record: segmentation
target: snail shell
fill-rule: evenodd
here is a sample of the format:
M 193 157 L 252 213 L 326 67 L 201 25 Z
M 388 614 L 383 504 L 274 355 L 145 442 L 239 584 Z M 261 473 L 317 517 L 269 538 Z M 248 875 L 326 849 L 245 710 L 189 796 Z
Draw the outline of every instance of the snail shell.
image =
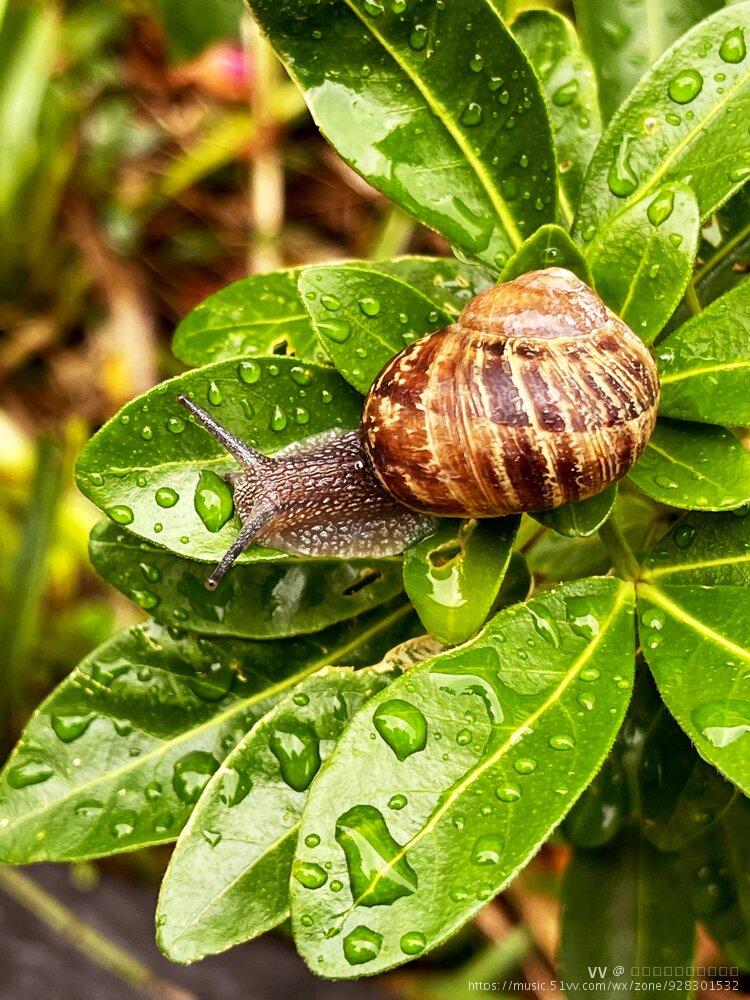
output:
M 644 344 L 580 279 L 562 268 L 535 271 L 480 293 L 464 309 L 457 322 L 407 347 L 384 368 L 367 395 L 363 418 L 364 445 L 374 471 L 385 490 L 407 507 L 436 515 L 482 517 L 548 509 L 592 496 L 625 475 L 639 457 L 655 425 L 659 393 L 656 365 Z

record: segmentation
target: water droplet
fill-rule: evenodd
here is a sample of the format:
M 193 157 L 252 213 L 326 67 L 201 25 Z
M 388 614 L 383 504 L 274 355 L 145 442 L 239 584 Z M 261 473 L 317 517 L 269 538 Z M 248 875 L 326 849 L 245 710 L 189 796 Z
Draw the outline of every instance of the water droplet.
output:
M 351 965 L 360 965 L 374 960 L 379 954 L 382 943 L 382 935 L 363 925 L 359 925 L 343 938 L 343 949 L 346 960 Z
M 205 470 L 201 473 L 196 485 L 194 497 L 194 505 L 196 512 L 209 532 L 216 533 L 229 521 L 233 513 L 233 505 L 232 494 L 228 484 L 215 473 L 209 470 Z
M 726 699 L 706 703 L 693 710 L 692 718 L 704 737 L 716 748 L 722 749 L 734 743 L 750 731 L 750 701 Z
M 211 753 L 196 750 L 189 753 L 175 763 L 172 778 L 172 784 L 175 792 L 180 799 L 189 804 L 197 802 L 203 790 L 220 764 Z
M 580 676 L 580 680 L 587 682 L 593 682 L 599 679 L 600 674 L 598 670 L 594 668 L 587 668 L 582 670 Z
M 309 889 L 316 889 L 321 887 L 326 883 L 328 876 L 324 868 L 317 863 L 295 860 L 292 869 L 292 875 L 300 884 Z
M 313 833 L 308 835 L 307 835 L 304 842 L 307 847 L 311 849 L 317 847 L 320 843 L 320 839 L 319 835 Z
M 243 360 L 238 367 L 238 374 L 241 381 L 247 385 L 251 385 L 257 382 L 261 376 L 261 368 L 259 364 L 252 360 Z
M 538 762 L 532 758 L 520 758 L 514 763 L 514 768 L 517 773 L 524 775 L 532 773 L 537 767 Z
M 219 791 L 219 799 L 225 805 L 231 808 L 242 802 L 249 793 L 252 787 L 252 781 L 248 774 L 240 774 L 234 767 L 228 767 L 222 772 Z
M 682 550 L 688 549 L 692 544 L 696 536 L 696 530 L 694 526 L 686 524 L 676 526 L 673 537 L 676 547 Z
M 293 701 L 297 706 L 303 707 L 309 704 L 309 696 L 306 694 L 301 692 L 293 695 Z
M 568 623 L 572 632 L 582 638 L 590 640 L 598 635 L 600 627 L 598 620 L 591 611 L 589 602 L 587 598 L 570 597 L 565 600 L 568 614 Z
M 546 643 L 556 649 L 559 648 L 561 640 L 559 630 L 555 622 L 538 611 L 531 605 L 527 605 L 527 609 L 532 617 L 534 627 L 536 631 Z
M 464 108 L 460 119 L 463 124 L 469 127 L 477 126 L 481 123 L 483 116 L 483 111 L 481 105 L 472 101 Z
M 359 300 L 359 307 L 364 314 L 369 317 L 375 317 L 381 312 L 381 305 L 378 299 L 368 296 Z
M 108 508 L 106 512 L 111 519 L 117 523 L 123 525 L 127 525 L 133 522 L 134 517 L 132 509 L 130 507 L 123 505 L 118 505 Z
M 290 371 L 290 375 L 293 381 L 298 385 L 303 387 L 309 384 L 312 378 L 311 370 L 300 366 L 293 366 Z
M 404 934 L 400 940 L 400 947 L 403 953 L 409 955 L 416 955 L 421 953 L 426 947 L 426 940 L 425 935 L 418 931 L 412 931 Z
M 504 785 L 498 787 L 495 791 L 496 798 L 500 801 L 506 803 L 511 803 L 517 801 L 521 796 L 521 792 L 517 787 L 509 785 Z
M 557 736 L 553 736 L 549 741 L 550 748 L 560 751 L 565 751 L 572 750 L 575 746 L 575 742 L 571 737 L 563 735 L 559 735 Z
M 151 781 L 144 787 L 144 796 L 149 801 L 155 801 L 161 797 L 164 792 L 160 783 L 156 781 Z
M 417 887 L 417 876 L 404 856 L 401 847 L 392 836 L 381 813 L 374 806 L 364 804 L 353 807 L 339 817 L 336 823 L 335 836 L 345 855 L 352 893 L 358 905 L 366 906 L 387 905 L 404 896 L 411 895 Z
M 160 487 L 155 494 L 155 500 L 158 506 L 166 509 L 172 507 L 178 502 L 179 496 L 175 490 L 169 487 Z
M 671 216 L 674 209 L 674 191 L 670 189 L 665 189 L 655 196 L 649 205 L 647 211 L 647 215 L 650 222 L 655 226 L 659 226 Z
M 465 728 L 458 733 L 456 737 L 456 741 L 459 746 L 466 746 L 470 744 L 472 739 L 472 735 L 470 731 Z
M 625 197 L 634 191 L 638 183 L 638 179 L 631 166 L 630 161 L 631 145 L 635 137 L 629 133 L 624 133 L 609 169 L 608 182 L 611 192 L 618 197 Z
M 123 839 L 131 835 L 134 831 L 137 820 L 137 815 L 133 812 L 125 812 L 120 814 L 116 815 L 110 828 L 112 836 L 116 839 Z
M 318 323 L 318 328 L 323 335 L 328 339 L 336 343 L 343 343 L 347 341 L 351 333 L 351 328 L 348 322 L 342 319 L 330 319 Z
M 425 748 L 427 739 L 427 724 L 424 716 L 418 708 L 410 703 L 400 699 L 391 699 L 378 706 L 373 716 L 373 723 L 378 733 L 400 761 Z
M 667 87 L 669 97 L 678 104 L 687 104 L 696 98 L 703 88 L 703 77 L 696 69 L 684 69 L 671 78 Z
M 83 818 L 93 818 L 101 814 L 104 808 L 103 803 L 97 800 L 91 799 L 84 800 L 77 805 L 74 810 L 75 814 Z
M 222 841 L 222 832 L 211 829 L 206 829 L 201 832 L 203 838 L 212 848 L 217 846 Z
M 180 417 L 173 416 L 167 419 L 166 425 L 167 429 L 173 434 L 178 435 L 183 433 L 185 429 L 185 421 Z
M 40 761 L 31 760 L 10 768 L 7 773 L 7 781 L 11 788 L 18 789 L 46 781 L 54 774 L 53 769 L 48 765 Z
M 278 404 L 276 404 L 272 413 L 269 424 L 270 427 L 273 431 L 278 432 L 283 431 L 286 427 L 288 422 L 286 413 L 284 411 Z
M 504 845 L 503 839 L 499 836 L 494 834 L 489 834 L 478 838 L 474 845 L 472 856 L 472 860 L 475 864 L 483 866 L 498 864 L 502 857 Z
M 53 730 L 57 736 L 62 742 L 69 743 L 74 741 L 84 734 L 92 722 L 96 717 L 95 713 L 89 713 L 87 714 L 69 714 L 61 715 L 55 714 L 51 716 L 50 721 Z
M 145 425 L 141 430 L 141 436 L 144 440 L 149 441 L 153 439 L 153 430 L 149 425 Z
M 279 763 L 282 778 L 289 787 L 299 792 L 306 790 L 320 767 L 319 741 L 314 729 L 306 723 L 289 718 L 275 728 L 269 740 L 269 747 Z
M 552 102 L 557 106 L 562 107 L 570 105 L 577 98 L 579 87 L 578 80 L 574 78 L 556 89 L 552 96 Z
M 414 27 L 409 36 L 409 46 L 415 51 L 421 51 L 426 47 L 428 39 L 428 29 L 426 25 L 417 23 Z
M 397 811 L 403 809 L 407 803 L 407 799 L 405 795 L 401 794 L 395 794 L 388 800 L 388 807 L 393 810 Z
M 738 27 L 731 30 L 724 36 L 719 50 L 720 58 L 725 62 L 734 64 L 742 62 L 746 55 L 746 45 L 743 30 Z
M 209 384 L 207 392 L 207 396 L 208 402 L 212 405 L 217 406 L 221 404 L 223 400 L 223 394 L 220 388 L 216 382 L 212 380 Z

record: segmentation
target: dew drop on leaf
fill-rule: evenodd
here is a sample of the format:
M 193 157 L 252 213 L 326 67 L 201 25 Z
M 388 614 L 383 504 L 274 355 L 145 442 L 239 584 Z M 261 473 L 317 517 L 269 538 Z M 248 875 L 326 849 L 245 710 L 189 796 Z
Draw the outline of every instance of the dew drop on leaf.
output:
M 249 793 L 252 787 L 252 781 L 248 775 L 240 774 L 234 767 L 228 767 L 222 772 L 219 791 L 219 800 L 228 807 L 234 807 L 243 801 Z
M 559 751 L 567 751 L 573 749 L 575 746 L 575 742 L 571 737 L 564 735 L 558 735 L 551 738 L 550 737 L 549 744 L 552 749 Z
M 527 608 L 532 618 L 535 630 L 542 639 L 550 646 L 555 649 L 559 648 L 561 640 L 559 630 L 556 624 L 552 619 L 547 617 L 529 605 Z
M 461 122 L 468 127 L 474 127 L 481 123 L 483 116 L 483 111 L 481 105 L 476 102 L 470 102 L 465 108 L 461 115 Z
M 169 487 L 160 487 L 155 494 L 155 500 L 158 506 L 167 509 L 172 507 L 178 502 L 179 496 L 175 490 Z
M 95 713 L 90 713 L 86 714 L 55 714 L 51 716 L 50 721 L 52 728 L 56 735 L 62 742 L 69 743 L 74 741 L 83 735 L 96 717 Z
M 292 869 L 292 875 L 300 884 L 309 889 L 316 889 L 321 887 L 326 883 L 328 876 L 324 868 L 317 863 L 295 860 Z
M 275 728 L 269 740 L 269 747 L 279 763 L 282 778 L 288 786 L 300 793 L 308 788 L 320 766 L 319 740 L 314 730 L 309 724 L 296 720 L 288 720 Z
M 742 62 L 746 55 L 746 45 L 743 30 L 738 27 L 727 32 L 722 41 L 719 51 L 720 57 L 724 62 L 734 64 Z
M 675 103 L 686 104 L 695 99 L 701 91 L 703 86 L 703 77 L 696 69 L 684 69 L 671 78 L 668 85 L 668 95 Z
M 693 721 L 705 738 L 717 749 L 722 749 L 734 743 L 750 731 L 750 702 L 736 699 L 723 699 L 706 703 L 696 708 L 692 714 Z
M 680 525 L 675 529 L 673 537 L 676 547 L 682 550 L 688 549 L 692 544 L 696 536 L 696 529 L 692 525 L 687 524 Z
M 367 296 L 359 300 L 359 306 L 364 315 L 371 317 L 377 316 L 381 310 L 381 305 L 379 300 L 373 297 Z
M 74 809 L 75 814 L 83 818 L 93 818 L 101 814 L 104 808 L 103 803 L 98 800 L 88 799 L 80 802 Z
M 373 723 L 378 733 L 400 761 L 403 761 L 413 754 L 425 749 L 427 738 L 427 724 L 424 716 L 418 708 L 410 703 L 401 699 L 391 699 L 378 706 L 373 716 Z
M 223 400 L 223 394 L 220 388 L 215 381 L 212 380 L 209 384 L 207 392 L 207 396 L 208 402 L 212 405 L 217 406 L 221 404 Z
M 524 775 L 532 773 L 538 767 L 538 762 L 532 758 L 519 758 L 514 764 L 514 768 L 517 773 Z
M 521 796 L 521 792 L 517 787 L 509 785 L 503 785 L 496 788 L 495 793 L 497 799 L 504 803 L 511 803 L 517 801 Z
M 275 432 L 283 431 L 286 428 L 288 421 L 287 415 L 281 407 L 276 403 L 269 422 L 269 428 Z
M 579 85 L 577 79 L 574 78 L 557 88 L 552 95 L 552 101 L 556 106 L 563 107 L 570 105 L 576 98 L 578 94 Z
M 340 319 L 329 319 L 324 322 L 319 322 L 318 328 L 323 335 L 328 339 L 339 344 L 344 343 L 349 339 L 351 332 L 350 324 L 346 320 Z
M 409 955 L 416 955 L 421 953 L 426 947 L 426 940 L 425 935 L 418 931 L 411 931 L 404 934 L 400 940 L 400 947 L 403 953 Z
M 131 835 L 134 831 L 137 820 L 137 815 L 133 812 L 124 812 L 115 816 L 110 829 L 112 836 L 116 839 L 123 839 Z
M 407 799 L 405 795 L 401 794 L 394 794 L 389 800 L 387 804 L 390 809 L 398 811 L 405 807 L 407 803 Z
M 672 215 L 674 208 L 674 194 L 673 190 L 667 189 L 658 194 L 650 203 L 647 210 L 647 215 L 650 222 L 655 226 L 659 226 L 664 222 Z
M 196 751 L 189 753 L 175 763 L 172 778 L 172 785 L 177 796 L 185 803 L 192 804 L 197 801 L 206 785 L 219 766 L 218 762 L 213 755 L 205 751 Z
M 48 780 L 54 773 L 51 767 L 43 762 L 31 760 L 13 767 L 7 772 L 7 781 L 10 786 L 15 789 L 20 789 L 32 785 L 41 783 Z
M 413 894 L 419 879 L 403 854 L 401 847 L 391 835 L 383 816 L 374 806 L 364 804 L 353 807 L 339 817 L 336 823 L 335 836 L 345 855 L 352 893 L 358 905 L 366 906 L 389 905 L 401 897 Z
M 203 839 L 212 847 L 218 846 L 222 839 L 222 833 L 212 829 L 204 829 L 201 834 Z
M 194 505 L 196 512 L 209 532 L 216 533 L 229 521 L 233 513 L 233 504 L 232 493 L 228 484 L 211 470 L 205 470 L 201 473 L 196 486 L 194 496 Z
M 172 433 L 176 435 L 182 434 L 185 429 L 185 421 L 180 417 L 173 416 L 173 417 L 168 418 L 166 425 L 168 430 Z
M 409 36 L 409 46 L 415 51 L 421 51 L 426 47 L 428 39 L 428 29 L 426 25 L 422 24 L 416 24 L 411 32 Z
M 373 960 L 378 956 L 382 943 L 382 935 L 363 925 L 359 925 L 343 938 L 343 949 L 345 958 L 350 965 L 357 965 L 364 964 Z
M 247 385 L 251 385 L 255 383 L 260 379 L 261 373 L 261 368 L 259 364 L 252 360 L 243 360 L 238 367 L 238 374 L 241 381 Z
M 133 522 L 134 517 L 132 509 L 130 507 L 123 505 L 116 505 L 107 509 L 106 512 L 111 519 L 117 523 L 123 525 L 127 525 Z
M 608 184 L 613 194 L 618 197 L 625 197 L 634 191 L 638 183 L 638 179 L 632 168 L 630 161 L 631 145 L 635 137 L 629 133 L 625 133 L 622 138 L 616 151 L 608 173 Z

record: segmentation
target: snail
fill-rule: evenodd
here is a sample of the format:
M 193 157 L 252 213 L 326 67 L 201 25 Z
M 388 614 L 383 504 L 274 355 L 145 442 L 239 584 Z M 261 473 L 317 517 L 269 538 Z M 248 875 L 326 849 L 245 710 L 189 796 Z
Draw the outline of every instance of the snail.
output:
M 360 430 L 320 434 L 267 457 L 237 439 L 186 396 L 178 399 L 241 465 L 241 471 L 228 475 L 243 528 L 206 583 L 211 590 L 252 540 L 291 553 L 318 556 L 373 557 L 397 554 L 434 529 L 436 516 L 480 518 L 551 509 L 596 494 L 625 475 L 644 449 L 654 426 L 660 388 L 654 361 L 643 343 L 588 286 L 566 269 L 552 268 L 532 272 L 481 292 L 466 305 L 456 322 L 407 346 L 386 365 L 367 393 Z

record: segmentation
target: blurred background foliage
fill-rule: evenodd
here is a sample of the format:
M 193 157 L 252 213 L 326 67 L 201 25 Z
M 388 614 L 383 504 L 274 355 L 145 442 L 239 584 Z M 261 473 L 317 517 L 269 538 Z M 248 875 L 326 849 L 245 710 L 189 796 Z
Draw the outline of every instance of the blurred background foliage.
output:
M 97 579 L 87 561 L 88 535 L 97 515 L 72 484 L 73 461 L 85 439 L 127 400 L 180 370 L 168 348 L 175 323 L 206 295 L 247 273 L 340 258 L 449 253 L 441 238 L 409 221 L 344 164 L 317 133 L 298 93 L 234 0 L 0 0 L 0 607 L 0 758 L 9 749 L 33 707 L 88 651 L 139 614 L 136 608 Z M 567 849 L 553 844 L 470 928 L 428 959 L 378 981 L 381 994 L 416 1000 L 463 1000 L 473 979 L 536 983 L 539 996 L 551 989 L 557 936 L 556 890 Z M 128 985 L 122 996 L 219 996 L 212 991 L 187 993 L 159 980 L 139 958 L 119 952 L 27 876 L 0 868 L 0 911 L 12 897 Z M 538 582 L 596 572 L 608 564 L 597 538 L 566 540 L 564 557 L 530 521 L 520 538 Z M 84 892 L 112 873 L 155 887 L 169 854 L 156 849 L 70 870 L 70 885 Z M 625 529 L 639 530 L 645 516 L 636 497 L 629 498 Z M 360 996 L 343 984 L 327 987 L 326 997 Z M 151 935 L 152 910 L 144 904 L 141 920 Z M 697 957 L 708 965 L 710 944 Z

